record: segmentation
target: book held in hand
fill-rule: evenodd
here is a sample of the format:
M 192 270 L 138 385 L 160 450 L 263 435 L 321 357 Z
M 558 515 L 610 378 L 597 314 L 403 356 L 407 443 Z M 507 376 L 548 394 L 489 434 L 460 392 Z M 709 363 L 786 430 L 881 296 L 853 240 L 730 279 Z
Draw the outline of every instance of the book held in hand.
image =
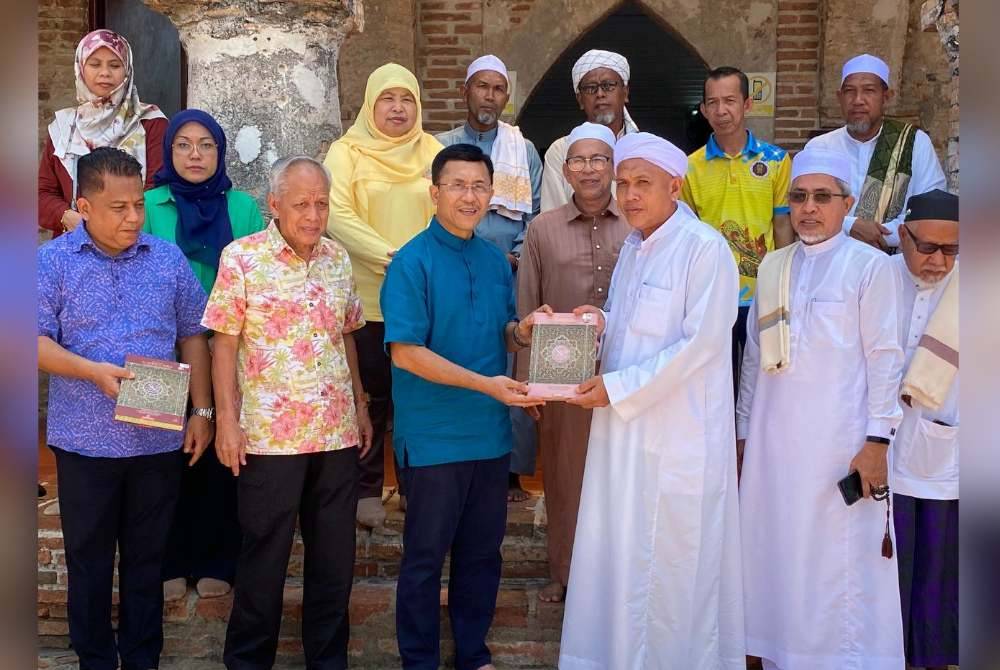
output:
M 123 379 L 120 386 L 114 419 L 143 426 L 179 431 L 183 429 L 187 409 L 190 378 L 190 366 L 184 363 L 150 358 L 129 354 L 126 358 L 124 367 L 136 376 L 132 379 Z
M 596 318 L 591 314 L 575 315 L 571 313 L 558 313 L 551 315 L 536 312 L 532 336 L 528 381 L 529 387 L 528 395 L 547 400 L 565 400 L 576 396 L 576 387 L 595 375 L 596 368 L 597 333 Z

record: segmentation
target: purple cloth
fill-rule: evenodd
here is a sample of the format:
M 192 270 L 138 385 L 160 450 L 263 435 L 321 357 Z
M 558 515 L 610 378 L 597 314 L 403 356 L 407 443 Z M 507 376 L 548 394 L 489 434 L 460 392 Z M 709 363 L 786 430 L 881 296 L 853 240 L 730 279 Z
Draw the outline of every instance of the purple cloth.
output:
M 178 247 L 142 232 L 136 244 L 113 258 L 96 247 L 82 224 L 72 232 L 59 237 L 37 249 L 38 335 L 49 337 L 69 351 L 90 360 L 123 365 L 127 353 L 175 361 L 176 341 L 205 331 L 200 324 L 207 297 Z M 182 442 L 182 432 L 142 427 L 113 420 L 115 401 L 103 394 L 92 382 L 54 375 L 50 378 L 47 429 L 48 444 L 86 456 L 107 457 L 127 457 L 156 454 L 178 449 Z
M 896 535 L 906 659 L 908 664 L 917 667 L 959 665 L 958 598 L 959 500 L 930 500 L 895 494 L 893 498 L 893 516 Z

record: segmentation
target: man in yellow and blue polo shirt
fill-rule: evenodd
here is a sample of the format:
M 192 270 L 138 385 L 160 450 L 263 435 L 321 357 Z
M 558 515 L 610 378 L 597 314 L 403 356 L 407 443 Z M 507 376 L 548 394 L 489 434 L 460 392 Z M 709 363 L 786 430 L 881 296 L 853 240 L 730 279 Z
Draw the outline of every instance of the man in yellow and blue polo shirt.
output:
M 763 257 L 768 251 L 788 245 L 796 239 L 790 223 L 787 195 L 790 179 L 790 158 L 785 150 L 757 139 L 746 127 L 745 116 L 752 106 L 747 75 L 735 68 L 719 67 L 709 73 L 705 83 L 700 109 L 714 131 L 705 146 L 690 155 L 688 171 L 680 198 L 689 205 L 700 219 L 716 227 L 730 243 L 740 274 L 739 313 L 733 332 L 733 350 L 734 388 L 739 389 L 739 372 L 746 335 L 746 317 L 755 292 L 757 270 Z

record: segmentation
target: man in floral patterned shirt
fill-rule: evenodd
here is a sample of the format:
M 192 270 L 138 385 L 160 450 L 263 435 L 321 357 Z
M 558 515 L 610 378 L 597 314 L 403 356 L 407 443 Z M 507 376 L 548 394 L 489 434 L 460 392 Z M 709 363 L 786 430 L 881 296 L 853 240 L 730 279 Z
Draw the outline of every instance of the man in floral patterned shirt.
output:
M 346 668 L 349 631 L 348 606 L 353 574 L 359 457 L 371 447 L 371 430 L 352 332 L 364 326 L 361 303 L 356 292 L 347 253 L 337 242 L 321 237 L 328 219 L 330 178 L 322 163 L 300 156 L 279 161 L 274 168 L 268 202 L 274 218 L 266 230 L 233 242 L 223 251 L 218 274 L 202 323 L 216 332 L 213 369 L 218 417 L 216 447 L 220 461 L 239 477 L 239 516 L 243 539 L 224 654 L 226 668 L 272 667 L 275 658 L 281 617 L 283 588 L 296 520 L 300 519 L 306 564 L 302 626 L 307 667 Z

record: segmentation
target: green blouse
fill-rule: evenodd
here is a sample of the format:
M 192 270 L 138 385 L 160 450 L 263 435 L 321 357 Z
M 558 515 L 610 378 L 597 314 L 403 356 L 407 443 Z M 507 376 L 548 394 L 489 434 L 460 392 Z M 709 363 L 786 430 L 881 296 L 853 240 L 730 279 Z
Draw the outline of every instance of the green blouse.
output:
M 177 210 L 168 185 L 164 185 L 145 192 L 145 223 L 142 230 L 168 242 L 176 243 Z M 256 201 L 247 193 L 231 189 L 226 193 L 229 214 L 234 240 L 253 234 L 264 229 L 265 225 Z M 215 281 L 217 268 L 189 259 L 189 265 L 206 292 L 210 294 Z

